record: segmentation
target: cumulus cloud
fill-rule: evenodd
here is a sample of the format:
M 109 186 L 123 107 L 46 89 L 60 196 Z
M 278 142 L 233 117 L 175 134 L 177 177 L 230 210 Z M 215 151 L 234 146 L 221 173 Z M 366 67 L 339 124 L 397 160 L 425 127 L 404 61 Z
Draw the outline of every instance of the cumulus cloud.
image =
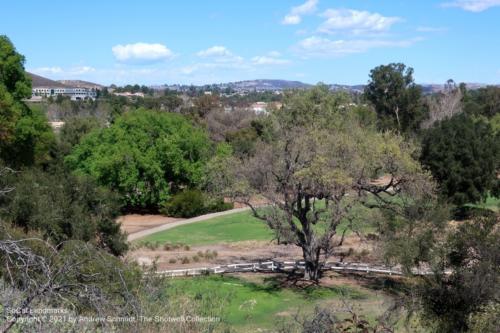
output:
M 443 7 L 457 7 L 467 11 L 474 12 L 481 12 L 488 9 L 492 7 L 500 6 L 500 0 L 455 0 L 457 1 L 447 2 L 442 4 Z
M 200 57 L 211 57 L 215 56 L 219 57 L 228 56 L 232 56 L 232 54 L 226 47 L 222 46 L 214 46 L 207 49 L 198 52 L 197 55 Z
M 266 56 L 256 56 L 252 58 L 252 63 L 256 65 L 282 65 L 290 63 L 290 61 L 289 60 L 276 57 Z
M 169 59 L 174 56 L 173 52 L 164 45 L 157 43 L 134 43 L 136 44 L 117 45 L 112 47 L 112 51 L 116 59 L 121 62 L 139 62 L 137 63 L 146 62 L 156 62 Z
M 334 57 L 343 56 L 351 54 L 362 53 L 374 48 L 401 47 L 408 47 L 420 40 L 419 38 L 404 40 L 365 39 L 347 40 L 333 40 L 326 38 L 313 36 L 300 41 L 294 48 L 298 55 L 305 58 L 318 57 Z
M 289 25 L 295 25 L 300 23 L 302 19 L 302 16 L 305 15 L 313 13 L 316 11 L 317 7 L 318 0 L 307 0 L 306 2 L 299 6 L 293 7 L 292 8 L 288 14 L 283 18 L 282 23 L 282 24 Z
M 241 63 L 245 60 L 240 56 L 236 55 L 224 46 L 219 46 L 217 45 L 200 51 L 195 54 L 199 57 L 205 58 L 218 63 Z
M 387 17 L 380 14 L 366 11 L 361 11 L 349 9 L 329 9 L 320 15 L 326 18 L 326 21 L 319 27 L 318 31 L 325 33 L 332 34 L 340 31 L 353 33 L 355 34 L 380 32 L 387 31 L 395 23 L 402 21 L 402 19 L 398 17 Z

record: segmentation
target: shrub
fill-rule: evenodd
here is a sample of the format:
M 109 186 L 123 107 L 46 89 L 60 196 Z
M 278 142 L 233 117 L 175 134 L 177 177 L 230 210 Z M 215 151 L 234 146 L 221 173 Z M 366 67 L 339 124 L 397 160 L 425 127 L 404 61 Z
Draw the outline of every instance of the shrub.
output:
M 184 264 L 188 264 L 190 263 L 190 259 L 188 257 L 184 257 L 181 259 L 181 263 Z
M 163 207 L 159 210 L 164 214 L 176 217 L 192 217 L 206 213 L 205 200 L 202 192 L 198 190 L 185 190 L 173 196 L 172 199 L 165 203 Z
M 163 206 L 160 210 L 160 212 L 168 216 L 188 218 L 212 212 L 217 212 L 232 209 L 233 205 L 230 203 L 226 203 L 221 199 L 209 199 L 202 191 L 195 189 L 188 189 L 174 195 L 170 200 L 163 204 Z
M 174 264 L 178 261 L 174 258 L 170 258 L 172 259 L 169 259 L 168 263 L 173 264 Z

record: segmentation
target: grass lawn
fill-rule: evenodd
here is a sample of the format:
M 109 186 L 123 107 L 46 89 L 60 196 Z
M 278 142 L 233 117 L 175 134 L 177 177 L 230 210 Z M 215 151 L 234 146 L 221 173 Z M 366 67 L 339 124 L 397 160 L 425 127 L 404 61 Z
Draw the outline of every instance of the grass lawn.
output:
M 500 210 L 500 198 L 495 197 L 491 196 L 488 196 L 485 202 L 476 204 L 469 204 L 465 205 L 468 206 L 478 208 L 487 209 L 491 210 L 495 212 L 499 212 Z
M 138 242 L 149 242 L 161 244 L 170 243 L 180 243 L 192 246 L 235 242 L 251 240 L 271 240 L 273 237 L 273 233 L 265 223 L 253 217 L 249 211 L 217 217 L 203 221 L 178 227 L 153 234 L 139 240 Z M 375 231 L 373 227 L 361 222 L 362 227 L 355 227 L 359 230 L 366 233 Z M 338 233 L 342 233 L 346 226 L 345 224 L 338 227 Z M 323 224 L 318 224 L 315 228 L 322 229 Z M 348 230 L 347 234 L 351 233 Z
M 293 288 L 282 287 L 276 277 L 260 277 L 258 281 L 248 280 L 227 276 L 207 276 L 203 277 L 171 279 L 166 290 L 169 297 L 190 297 L 206 305 L 208 311 L 213 314 L 214 304 L 223 304 L 221 316 L 225 324 L 239 332 L 245 332 L 276 328 L 280 320 L 291 320 L 295 314 L 305 315 L 311 313 L 315 306 L 321 305 L 330 308 L 335 307 L 342 308 L 342 299 L 363 309 L 364 315 L 370 320 L 379 315 L 387 305 L 388 296 L 382 295 L 370 289 L 356 286 L 335 286 L 327 287 L 313 286 L 305 288 Z
M 218 217 L 208 220 L 182 226 L 156 233 L 139 240 L 142 242 L 177 243 L 183 243 L 191 246 L 196 245 L 203 245 L 251 240 L 270 240 L 273 238 L 271 230 L 261 221 L 253 217 L 250 212 L 242 212 Z

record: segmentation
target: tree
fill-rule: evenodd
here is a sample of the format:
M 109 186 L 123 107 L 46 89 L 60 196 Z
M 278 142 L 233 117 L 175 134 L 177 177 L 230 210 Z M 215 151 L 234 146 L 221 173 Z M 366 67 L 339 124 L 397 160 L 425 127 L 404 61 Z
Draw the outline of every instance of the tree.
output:
M 439 254 L 433 263 L 434 274 L 424 277 L 420 287 L 418 295 L 421 302 L 424 318 L 435 324 L 438 332 L 468 332 L 471 325 L 471 319 L 488 311 L 488 307 L 495 307 L 498 314 L 498 304 L 500 297 L 498 286 L 500 282 L 500 249 L 498 245 L 500 241 L 499 217 L 492 214 L 489 216 L 477 217 L 473 220 L 460 225 L 457 230 L 451 233 L 445 243 L 437 250 Z M 495 332 L 499 327 L 491 323 L 482 323 L 482 327 L 489 327 L 494 330 L 482 330 L 476 332 Z M 495 320 L 491 315 L 489 320 Z M 484 318 L 488 318 L 487 314 Z
M 417 198 L 433 190 L 427 175 L 422 172 L 418 162 L 413 159 L 414 147 L 403 141 L 402 137 L 387 133 L 380 133 L 372 128 L 360 126 L 358 115 L 343 108 L 343 97 L 329 93 L 328 87 L 320 86 L 310 90 L 288 96 L 282 109 L 271 112 L 270 116 L 272 137 L 268 143 L 261 142 L 253 155 L 246 158 L 225 160 L 211 169 L 213 188 L 249 206 L 256 217 L 262 220 L 274 231 L 279 242 L 294 244 L 302 249 L 305 266 L 304 278 L 318 281 L 324 261 L 331 255 L 334 248 L 342 244 L 346 231 L 338 235 L 339 226 L 359 221 L 365 211 L 362 204 L 377 206 L 398 205 L 394 199 L 399 196 Z M 253 203 L 254 196 L 263 196 L 268 204 L 266 208 L 258 208 Z M 384 175 L 386 180 L 378 183 L 372 180 Z
M 158 209 L 161 204 L 169 199 L 172 194 L 185 187 L 195 187 L 201 180 L 205 164 L 209 158 L 213 147 L 204 131 L 192 126 L 189 121 L 180 115 L 139 109 L 125 114 L 117 119 L 111 126 L 91 133 L 84 138 L 65 159 L 68 166 L 80 174 L 86 174 L 92 176 L 98 183 L 118 192 L 125 207 L 132 209 Z
M 490 125 L 480 120 L 475 120 L 465 114 L 459 114 L 450 119 L 444 120 L 425 132 L 422 143 L 421 161 L 432 173 L 440 186 L 441 193 L 455 204 L 460 205 L 471 202 L 478 202 L 485 198 L 489 191 L 498 191 L 497 171 L 500 166 L 500 141 L 498 136 L 493 133 Z
M 52 159 L 51 152 L 56 143 L 54 134 L 45 116 L 40 109 L 36 107 L 30 108 L 23 106 L 20 116 L 14 126 L 11 140 L 4 145 L 0 142 L 0 158 L 9 165 L 16 168 L 20 168 L 24 166 L 42 165 L 46 164 Z
M 64 125 L 61 129 L 59 135 L 59 142 L 63 155 L 69 154 L 72 148 L 80 142 L 84 136 L 91 132 L 92 130 L 102 128 L 103 126 L 102 121 L 95 117 L 71 117 L 65 121 Z
M 463 95 L 461 90 L 456 85 L 453 80 L 448 80 L 443 91 L 433 96 L 427 97 L 427 102 L 429 106 L 429 116 L 422 124 L 422 128 L 430 128 L 435 123 L 442 120 L 450 118 L 455 115 L 462 112 L 462 105 Z
M 49 158 L 49 151 L 54 141 L 52 131 L 45 116 L 37 109 L 29 109 L 21 100 L 31 96 L 31 81 L 24 69 L 24 57 L 18 53 L 13 45 L 6 36 L 0 35 L 0 158 L 13 167 L 18 167 L 46 162 Z
M 401 63 L 390 63 L 392 64 L 378 66 L 370 71 L 370 80 L 365 88 L 365 96 L 374 106 L 379 118 L 379 126 L 383 129 L 394 129 L 403 133 L 417 130 L 422 120 L 425 119 L 427 111 L 421 100 L 421 88 L 414 83 L 413 74 L 413 68 L 407 67 Z

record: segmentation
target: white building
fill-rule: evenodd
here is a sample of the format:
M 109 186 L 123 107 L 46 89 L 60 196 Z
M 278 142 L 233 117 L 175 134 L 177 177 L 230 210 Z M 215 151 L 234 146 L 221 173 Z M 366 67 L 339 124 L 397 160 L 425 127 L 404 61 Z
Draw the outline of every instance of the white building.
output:
M 90 99 L 94 100 L 97 96 L 97 93 L 95 89 L 80 88 L 66 87 L 34 87 L 32 90 L 32 96 L 55 97 L 59 95 L 67 97 L 70 97 L 71 100 L 77 100 Z

